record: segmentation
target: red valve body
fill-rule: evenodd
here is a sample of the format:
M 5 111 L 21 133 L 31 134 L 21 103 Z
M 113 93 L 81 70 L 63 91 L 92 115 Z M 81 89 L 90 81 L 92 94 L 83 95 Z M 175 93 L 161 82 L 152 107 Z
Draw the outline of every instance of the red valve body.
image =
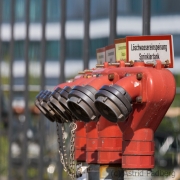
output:
M 86 124 L 86 163 L 90 164 L 91 163 L 95 164 L 98 163 L 98 150 L 97 152 L 98 144 L 98 138 L 97 123 L 96 121 L 92 121 Z
M 133 67 L 125 67 L 124 63 L 120 61 L 120 67 L 109 66 L 105 62 L 105 68 L 93 70 L 91 78 L 86 78 L 82 77 L 82 83 L 77 84 L 78 85 L 87 84 L 93 87 L 97 90 L 103 85 L 111 85 L 115 84 L 123 88 L 132 98 L 133 111 L 126 120 L 125 122 L 118 122 L 118 125 L 108 121 L 105 118 L 101 117 L 98 123 L 94 122 L 90 122 L 86 124 L 86 163 L 113 164 L 122 164 L 122 167 L 128 169 L 150 169 L 154 167 L 154 134 L 174 98 L 176 88 L 174 78 L 170 71 L 162 67 L 161 62 L 157 61 L 156 67 L 145 67 L 144 62 L 135 62 Z M 84 130 L 77 130 L 81 135 L 77 135 L 76 144 L 76 160 L 81 156 L 81 150 L 85 147 Z M 113 74 L 113 79 L 109 78 L 108 74 Z M 81 136 L 83 144 L 80 139 L 77 139 Z M 99 74 L 98 78 L 93 76 Z M 76 85 L 76 80 L 73 84 Z M 84 153 L 82 157 L 84 158 Z
M 102 164 L 121 163 L 121 150 L 122 152 L 122 167 L 125 168 L 150 169 L 154 167 L 154 133 L 159 125 L 164 116 L 172 102 L 174 98 L 175 92 L 175 83 L 174 78 L 172 74 L 168 69 L 162 68 L 161 62 L 157 60 L 157 64 L 155 68 L 151 67 L 145 67 L 143 62 L 134 63 L 134 67 L 124 67 L 116 68 L 108 67 L 104 69 L 95 70 L 94 73 L 98 73 L 104 75 L 114 73 L 115 77 L 119 76 L 119 81 L 117 81 L 117 78 L 113 80 L 112 84 L 116 84 L 122 87 L 128 92 L 132 99 L 133 107 L 133 111 L 125 122 L 119 122 L 119 132 L 113 137 L 114 142 L 113 143 L 111 133 L 116 131 L 116 125 L 112 123 L 112 126 L 107 123 L 105 119 L 101 118 L 98 124 L 98 163 Z M 123 133 L 123 137 L 122 150 L 120 144 L 116 143 L 116 137 L 120 141 Z M 115 157 L 115 152 L 119 147 L 119 155 Z M 137 74 L 143 75 L 142 77 L 138 78 Z M 109 146 L 114 143 L 113 147 Z M 103 141 L 106 144 L 102 144 Z
M 143 68 L 143 67 L 139 69 L 143 76 L 142 80 L 142 90 L 141 94 L 142 98 L 142 103 L 138 104 L 134 104 L 133 108 L 133 112 L 127 120 L 125 126 L 122 122 L 118 124 L 123 132 L 123 150 L 122 167 L 125 168 L 150 169 L 154 167 L 154 134 L 159 125 L 166 113 L 173 100 L 175 95 L 175 91 L 176 87 L 173 75 L 169 70 L 163 68 L 161 69 L 160 63 L 161 62 L 157 61 L 157 68 Z
M 101 164 L 121 164 L 122 162 L 122 133 L 120 130 L 118 125 L 109 121 L 108 121 L 103 117 L 101 116 L 100 120 L 99 118 L 98 129 L 98 163 Z
M 75 160 L 81 162 L 85 162 L 86 160 L 86 134 L 85 123 L 80 121 L 76 121 L 77 128 L 75 132 Z

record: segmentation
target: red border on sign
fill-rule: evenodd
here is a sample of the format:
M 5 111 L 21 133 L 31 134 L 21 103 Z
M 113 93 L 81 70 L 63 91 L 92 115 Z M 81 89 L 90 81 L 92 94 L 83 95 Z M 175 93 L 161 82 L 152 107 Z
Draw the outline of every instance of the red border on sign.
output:
M 174 64 L 174 56 L 172 40 L 172 35 L 157 35 L 155 36 L 127 36 L 126 39 L 126 52 L 127 62 L 129 62 L 129 48 L 128 48 L 129 46 L 128 45 L 129 41 L 140 41 L 155 40 L 169 40 L 170 46 L 170 63 L 168 67 L 171 68 L 173 68 Z
M 105 50 L 109 50 L 115 48 L 115 44 L 112 44 L 107 46 L 106 45 Z
M 114 42 L 114 44 L 117 44 L 126 42 L 126 38 L 118 38 L 120 39 L 115 39 Z
M 101 48 L 96 49 L 96 53 L 105 52 L 105 47 Z

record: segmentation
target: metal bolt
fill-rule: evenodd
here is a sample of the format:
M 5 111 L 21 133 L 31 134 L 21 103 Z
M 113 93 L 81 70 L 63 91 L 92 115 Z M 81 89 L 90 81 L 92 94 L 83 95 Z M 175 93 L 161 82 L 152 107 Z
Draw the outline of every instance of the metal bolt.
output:
M 114 80 L 114 74 L 112 73 L 113 74 L 109 74 L 108 77 L 109 80 L 112 81 Z
M 139 96 L 137 97 L 136 98 L 136 102 L 138 103 L 142 103 L 142 98 L 143 97 Z
M 136 77 L 138 79 L 136 80 L 141 80 L 142 78 L 142 73 L 137 73 Z

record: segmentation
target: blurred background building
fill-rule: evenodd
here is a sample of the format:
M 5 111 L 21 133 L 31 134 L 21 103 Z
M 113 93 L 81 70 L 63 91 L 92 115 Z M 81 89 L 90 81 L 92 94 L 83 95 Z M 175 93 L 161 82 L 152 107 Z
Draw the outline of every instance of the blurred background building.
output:
M 111 5 L 111 0 L 92 0 L 88 1 L 76 0 L 48 0 L 44 3 L 45 0 L 0 0 L 0 94 L 1 106 L 0 123 L 0 179 L 7 179 L 9 171 L 14 179 L 25 179 L 25 177 L 31 179 L 59 179 L 62 175 L 59 171 L 61 167 L 58 162 L 56 136 L 56 129 L 55 125 L 44 119 L 43 126 L 40 122 L 41 117 L 33 106 L 33 102 L 37 93 L 43 88 L 47 88 L 51 89 L 61 81 L 63 75 L 66 80 L 72 77 L 80 71 L 84 69 L 84 59 L 88 59 L 89 68 L 95 67 L 96 63 L 96 49 L 112 43 L 110 36 L 110 17 L 112 12 Z M 171 109 L 164 120 L 156 133 L 157 167 L 171 170 L 179 166 L 179 155 L 180 131 L 180 70 L 180 0 L 151 0 L 151 35 L 166 34 L 172 34 L 174 41 L 174 48 L 175 62 L 174 69 L 170 69 L 174 74 L 177 84 L 177 94 Z M 113 37 L 118 38 L 134 35 L 142 35 L 142 20 L 143 0 L 117 0 L 116 27 L 116 33 Z M 89 22 L 86 22 L 89 26 L 88 52 L 86 57 L 84 56 L 85 26 L 86 10 L 84 5 L 89 2 Z M 62 22 L 63 17 L 62 9 L 65 14 L 65 35 L 62 31 Z M 62 64 L 62 57 L 65 59 L 65 65 Z M 62 73 L 60 68 L 64 68 L 64 76 Z M 26 9 L 26 2 L 29 2 L 28 9 Z M 41 125 L 45 129 L 42 133 Z M 55 170 L 49 172 L 50 167 Z M 60 43 L 65 38 L 64 44 Z M 28 88 L 25 86 L 28 80 Z M 67 176 L 63 173 L 63 179 Z M 27 26 L 29 31 L 27 36 Z M 8 147 L 10 151 L 8 154 Z M 26 66 L 28 61 L 28 67 Z

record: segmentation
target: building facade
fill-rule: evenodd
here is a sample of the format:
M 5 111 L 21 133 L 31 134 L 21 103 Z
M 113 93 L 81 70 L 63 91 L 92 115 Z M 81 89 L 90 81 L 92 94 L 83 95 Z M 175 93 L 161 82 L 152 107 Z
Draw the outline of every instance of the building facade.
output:
M 66 30 L 65 34 L 66 38 L 66 65 L 75 65 L 74 71 L 69 71 L 67 67 L 65 72 L 67 77 L 76 74 L 78 70 L 82 70 L 83 46 L 84 31 L 83 30 L 83 18 L 84 4 L 82 0 L 66 0 Z M 151 34 L 172 34 L 174 38 L 174 44 L 175 60 L 177 64 L 180 56 L 179 44 L 180 46 L 180 12 L 178 7 L 180 7 L 180 2 L 177 0 L 170 1 L 166 0 L 151 0 Z M 47 0 L 46 19 L 46 46 L 47 76 L 52 77 L 56 77 L 59 72 L 58 68 L 51 70 L 53 67 L 57 67 L 57 63 L 59 62 L 61 50 L 60 43 L 61 35 L 60 28 L 61 2 L 58 0 Z M 90 0 L 90 40 L 89 57 L 92 63 L 90 63 L 90 67 L 95 66 L 96 53 L 96 49 L 108 45 L 109 33 L 109 1 L 99 0 Z M 142 35 L 142 1 L 140 0 L 132 1 L 134 0 L 117 0 L 117 38 L 133 35 Z M 42 36 L 41 25 L 42 20 L 41 16 L 42 8 L 42 0 L 30 0 L 30 19 L 29 36 L 30 40 L 29 51 L 29 58 L 32 64 L 40 61 L 41 48 L 40 47 L 40 41 Z M 14 30 L 15 46 L 14 50 L 15 70 L 15 75 L 19 77 L 23 74 L 23 67 L 21 72 L 17 66 L 21 65 L 17 62 L 23 62 L 24 56 L 24 42 L 26 34 L 25 31 L 25 0 L 15 0 L 15 21 Z M 10 30 L 11 26 L 10 25 L 11 16 L 10 7 L 11 0 L 2 0 L 2 22 L 1 26 L 2 54 L 2 58 L 3 62 L 8 62 L 9 56 L 9 51 L 11 35 Z M 7 75 L 7 69 L 3 68 L 4 75 Z M 38 67 L 37 72 L 33 71 L 32 73 L 38 75 Z M 173 72 L 178 73 L 176 67 Z M 35 69 L 33 65 L 32 69 Z

